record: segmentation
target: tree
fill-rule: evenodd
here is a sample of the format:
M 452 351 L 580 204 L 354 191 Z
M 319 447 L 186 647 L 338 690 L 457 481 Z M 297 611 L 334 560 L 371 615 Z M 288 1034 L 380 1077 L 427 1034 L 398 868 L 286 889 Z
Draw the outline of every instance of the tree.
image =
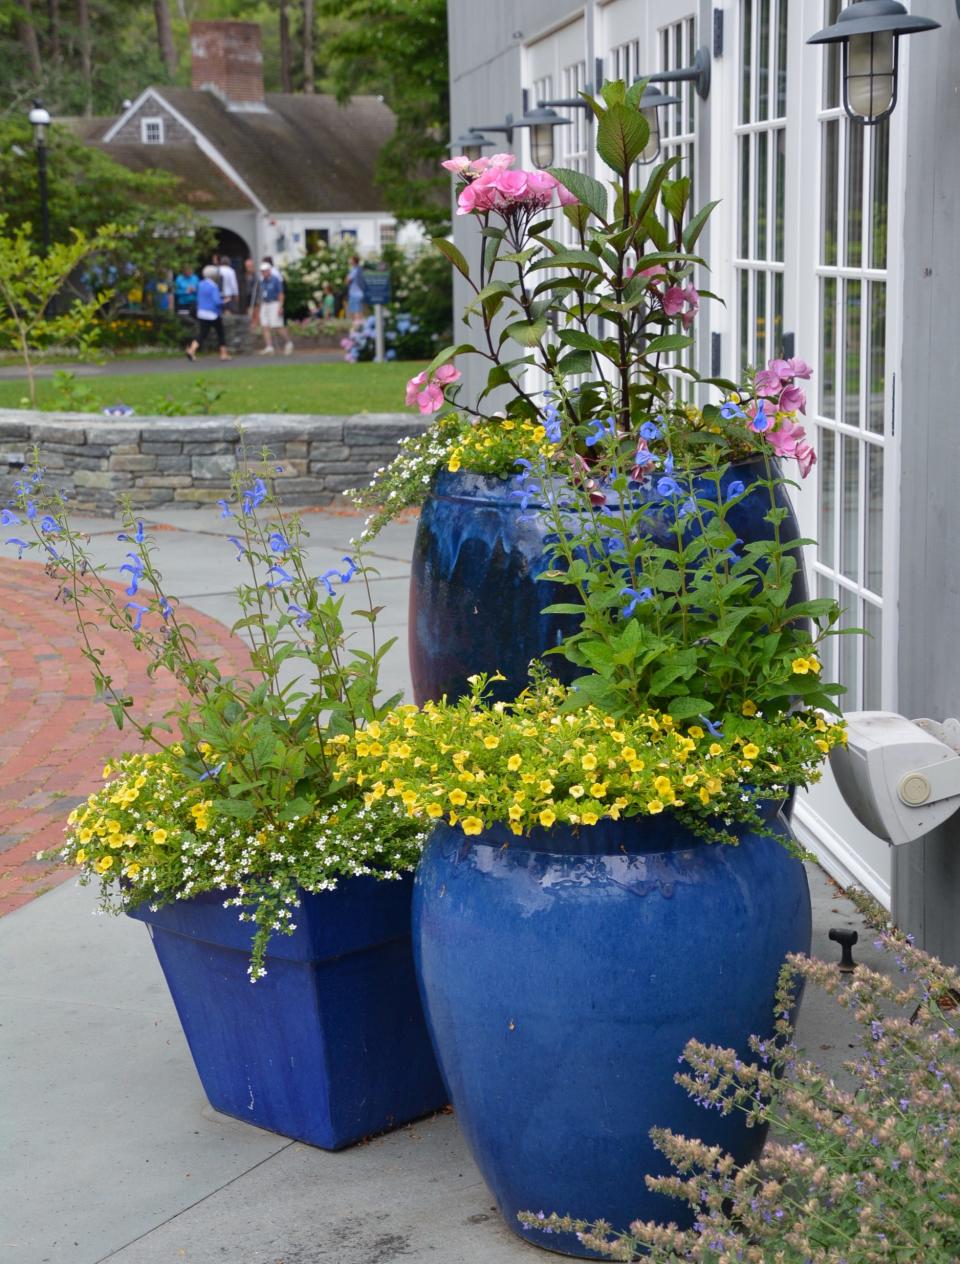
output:
M 315 0 L 303 0 L 303 24 L 302 39 L 303 61 L 303 92 L 312 95 L 315 91 L 315 61 L 314 38 L 315 14 Z
M 62 297 L 69 278 L 93 253 L 113 245 L 114 230 L 108 226 L 91 238 L 74 231 L 71 241 L 54 243 L 47 254 L 38 253 L 32 241 L 29 224 L 21 224 L 9 233 L 5 214 L 0 216 L 0 342 L 17 348 L 26 369 L 31 407 L 37 404 L 33 362 L 36 352 L 45 346 L 78 346 L 83 352 L 93 344 L 97 314 L 110 293 L 99 293 L 86 300 L 76 299 L 65 304 Z M 54 299 L 61 310 L 54 311 Z
M 169 9 L 168 0 L 154 0 L 154 10 L 159 52 L 167 73 L 172 77 L 176 71 L 177 60 Z
M 447 154 L 449 103 L 446 11 L 445 0 L 321 0 L 321 13 L 333 20 L 323 48 L 329 80 L 339 100 L 345 101 L 358 92 L 380 93 L 397 118 L 395 135 L 382 150 L 377 163 L 377 181 L 392 211 L 401 219 L 420 219 L 438 232 L 449 220 L 449 180 L 438 164 Z
M 289 18 L 287 0 L 278 0 L 278 24 L 279 36 L 281 92 L 288 93 L 293 92 L 292 77 L 292 66 Z

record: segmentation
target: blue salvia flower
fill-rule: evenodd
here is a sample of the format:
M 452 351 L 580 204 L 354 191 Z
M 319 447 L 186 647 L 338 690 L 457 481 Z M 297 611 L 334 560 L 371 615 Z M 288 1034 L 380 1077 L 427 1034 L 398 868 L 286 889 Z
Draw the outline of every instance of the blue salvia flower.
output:
M 142 621 L 143 614 L 148 612 L 149 607 L 141 605 L 133 601 L 125 602 L 125 608 L 132 609 L 136 611 L 132 624 L 133 630 L 140 630 Z
M 739 480 L 734 480 L 728 485 L 726 497 L 728 501 L 743 494 L 745 490 L 745 485 L 743 481 Z
M 710 721 L 706 716 L 701 714 L 698 718 L 701 720 L 711 736 L 722 739 L 723 735 L 722 727 Z
M 275 580 L 268 580 L 266 584 L 267 589 L 271 589 L 279 587 L 286 583 L 294 583 L 294 577 L 287 572 L 282 566 L 274 565 L 269 568 L 268 574 L 276 574 L 280 577 Z
M 216 502 L 221 508 L 220 518 L 223 519 L 234 516 L 233 515 L 228 502 L 225 498 L 221 498 Z
M 17 537 L 10 537 L 4 542 L 9 545 L 14 545 L 18 547 L 18 558 L 22 558 L 24 550 L 31 547 L 29 543 Z
M 728 401 L 720 407 L 720 416 L 727 420 L 738 419 L 745 419 L 745 414 L 738 404 L 732 401 Z
M 319 577 L 319 581 L 325 586 L 328 596 L 332 597 L 336 595 L 331 581 L 331 577 L 339 578 L 339 572 L 334 569 L 330 569 Z
M 664 462 L 664 471 L 668 476 L 673 474 L 674 470 L 674 458 L 672 452 L 668 452 Z
M 295 623 L 301 627 L 310 619 L 310 612 L 306 610 L 296 603 L 292 602 L 287 605 L 288 612 L 293 614 Z
M 199 778 L 200 781 L 204 781 L 211 778 L 217 777 L 225 766 L 225 761 L 222 761 L 221 763 L 203 773 Z
M 542 421 L 547 437 L 552 443 L 557 444 L 562 443 L 562 433 L 559 414 L 558 410 L 555 405 L 549 404 L 543 415 Z
M 355 573 L 360 569 L 352 558 L 345 556 L 341 559 L 348 564 L 346 571 L 340 574 L 341 582 L 346 583 L 350 581 Z
M 128 563 L 120 566 L 119 570 L 121 574 L 125 572 L 129 572 L 131 576 L 130 584 L 126 590 L 128 596 L 134 596 L 138 590 L 139 581 L 143 578 L 144 568 L 143 563 L 139 556 L 129 552 L 126 556 L 131 558 L 132 564 Z
M 645 421 L 640 428 L 640 433 L 643 438 L 648 441 L 654 441 L 661 437 L 661 431 L 653 421 Z
M 268 542 L 272 550 L 278 554 L 283 555 L 289 550 L 289 544 L 281 532 L 275 530 L 268 538 Z
M 3 508 L 0 512 L 0 526 L 21 525 L 21 519 L 9 509 Z
M 250 514 L 261 505 L 267 496 L 267 488 L 262 478 L 257 478 L 251 488 L 244 491 L 242 495 L 242 501 L 241 512 L 245 515 Z
M 662 477 L 657 482 L 656 487 L 658 494 L 662 497 L 673 497 L 683 495 L 682 490 L 678 483 L 672 477 Z
M 678 518 L 683 519 L 696 513 L 697 503 L 693 497 L 688 497 L 681 506 L 678 512 Z
M 235 545 L 238 551 L 238 559 L 243 556 L 246 551 L 244 543 L 240 538 L 234 535 L 231 535 L 226 538 Z
M 52 515 L 47 514 L 41 520 L 39 527 L 40 531 L 46 533 L 58 533 L 60 530 L 60 525 Z
M 592 419 L 589 424 L 593 429 L 592 433 L 588 434 L 585 439 L 585 445 L 594 446 L 602 441 L 605 436 L 616 438 L 616 429 L 613 417 L 609 417 L 605 419 L 596 418 Z
M 37 515 L 37 509 L 36 505 L 33 501 L 27 500 L 26 505 L 26 515 L 29 520 L 34 520 Z
M 638 604 L 653 599 L 653 590 L 649 587 L 645 587 L 638 591 L 631 587 L 625 586 L 620 591 L 620 595 L 629 598 L 629 599 L 622 609 L 622 615 L 626 618 L 632 614 Z
M 117 536 L 118 541 L 127 542 L 143 543 L 145 536 L 143 520 L 136 520 L 134 537 L 122 532 Z
M 159 609 L 164 622 L 166 622 L 173 612 L 172 608 L 165 596 L 161 595 L 159 602 Z

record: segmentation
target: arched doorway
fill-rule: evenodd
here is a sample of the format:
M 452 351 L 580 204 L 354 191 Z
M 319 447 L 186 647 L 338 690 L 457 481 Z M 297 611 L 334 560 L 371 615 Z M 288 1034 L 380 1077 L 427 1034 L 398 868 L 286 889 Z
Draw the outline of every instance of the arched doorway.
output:
M 214 251 L 217 255 L 228 260 L 237 275 L 239 287 L 239 311 L 246 311 L 249 303 L 250 284 L 245 271 L 245 261 L 251 257 L 251 251 L 245 239 L 235 231 L 214 225 L 216 236 Z

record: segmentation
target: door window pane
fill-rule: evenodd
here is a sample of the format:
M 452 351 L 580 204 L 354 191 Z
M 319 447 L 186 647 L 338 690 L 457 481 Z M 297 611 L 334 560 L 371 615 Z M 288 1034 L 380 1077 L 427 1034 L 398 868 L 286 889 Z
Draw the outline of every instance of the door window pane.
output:
M 859 663 L 860 637 L 852 635 L 844 635 L 835 639 L 839 642 L 840 682 L 846 686 L 847 692 L 843 695 L 841 704 L 844 710 L 861 710 L 861 697 Z M 851 629 L 862 626 L 862 617 L 859 603 L 855 596 L 848 591 L 841 589 L 839 596 L 840 605 L 844 608 L 839 627 Z
M 838 43 L 829 43 L 824 50 L 826 61 L 823 82 L 823 109 L 837 108 L 841 103 L 840 86 L 840 48 Z M 841 0 L 827 0 L 824 16 L 824 26 L 833 25 L 838 18 L 841 6 Z
M 871 213 L 870 267 L 885 270 L 887 250 L 889 151 L 889 119 L 872 128 Z
M 821 339 L 820 360 L 821 364 L 820 385 L 820 411 L 825 417 L 836 418 L 837 329 L 836 314 L 837 292 L 837 281 L 831 277 L 821 279 Z
M 861 387 L 860 368 L 861 310 L 861 282 L 857 280 L 848 280 L 843 282 L 844 298 L 843 320 L 844 326 L 843 346 L 844 350 L 843 398 L 841 413 L 842 419 L 849 425 L 856 426 L 860 424 L 860 393 Z
M 839 570 L 844 577 L 856 582 L 859 577 L 859 523 L 860 515 L 859 480 L 860 442 L 854 437 L 844 435 L 840 437 L 841 461 L 840 473 L 841 495 L 840 546 Z
M 779 128 L 774 134 L 774 147 L 773 154 L 775 169 L 774 185 L 775 191 L 774 226 L 774 248 L 773 257 L 776 261 L 784 262 L 785 207 L 786 191 L 785 148 L 786 132 L 785 128 Z
M 840 121 L 835 119 L 822 124 L 822 192 L 823 199 L 821 225 L 822 238 L 821 255 L 822 263 L 828 267 L 837 264 L 838 206 L 839 139 Z
M 873 710 L 882 709 L 882 609 L 871 602 L 863 602 L 864 611 L 863 626 L 868 634 L 863 640 L 864 675 L 862 704 L 864 709 Z
M 845 262 L 847 267 L 860 267 L 862 253 L 863 219 L 863 151 L 865 126 L 847 125 L 846 130 L 847 155 L 845 185 L 846 212 L 845 219 Z
M 778 41 L 776 75 L 776 116 L 781 118 L 786 115 L 787 95 L 787 42 L 788 20 L 788 0 L 779 0 L 777 21 Z
M 759 10 L 757 60 L 757 83 L 758 87 L 757 120 L 766 120 L 769 116 L 769 100 L 770 96 L 769 73 L 770 13 L 770 0 L 757 0 Z
M 754 273 L 755 293 L 755 341 L 753 361 L 757 365 L 762 365 L 766 360 L 767 318 L 766 285 L 767 274 L 763 270 L 759 270 Z
M 752 0 L 742 0 L 741 11 L 741 98 L 740 119 L 743 124 L 751 121 L 752 113 L 751 90 L 752 42 L 753 19 Z
M 868 393 L 866 414 L 868 430 L 882 435 L 884 429 L 885 407 L 885 351 L 886 317 L 885 304 L 886 282 L 869 282 L 868 289 L 870 297 L 869 312 L 867 367 L 867 389 Z
M 865 523 L 866 532 L 865 547 L 866 573 L 864 585 L 879 596 L 883 594 L 883 505 L 884 449 L 874 444 L 866 446 L 867 488 Z
M 839 638 L 833 637 L 824 642 L 820 647 L 818 653 L 823 667 L 822 678 L 836 680 L 838 676 L 837 655 L 837 643 Z M 817 582 L 816 597 L 823 599 L 836 600 L 836 585 L 825 575 L 818 573 Z
M 750 135 L 743 135 L 740 140 L 740 256 L 745 259 L 750 257 L 750 218 L 752 205 L 750 175 Z
M 767 258 L 767 182 L 768 178 L 767 165 L 767 132 L 759 132 L 756 137 L 757 154 L 756 197 L 754 212 L 756 219 L 756 235 L 755 258 L 762 260 Z
M 832 431 L 820 427 L 820 439 L 818 445 L 818 485 L 819 519 L 817 534 L 819 559 L 825 566 L 833 568 L 835 555 L 834 544 L 836 517 L 835 509 L 837 493 L 836 486 L 836 451 L 837 435 Z

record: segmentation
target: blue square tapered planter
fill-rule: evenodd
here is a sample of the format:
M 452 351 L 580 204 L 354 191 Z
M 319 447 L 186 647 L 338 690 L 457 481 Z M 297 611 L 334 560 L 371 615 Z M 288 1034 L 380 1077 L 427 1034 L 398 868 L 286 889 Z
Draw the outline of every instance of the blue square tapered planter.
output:
M 413 967 L 410 934 L 411 878 L 399 880 L 344 879 L 334 892 L 302 893 L 293 935 L 273 935 L 266 959 L 266 976 L 252 984 L 247 974 L 253 927 L 239 920 L 237 908 L 223 909 L 223 893 L 207 893 L 151 911 L 145 904 L 130 913 L 147 924 L 208 1101 L 219 1111 L 271 1131 L 333 1151 L 442 1108 L 448 1100 L 426 1030 Z

